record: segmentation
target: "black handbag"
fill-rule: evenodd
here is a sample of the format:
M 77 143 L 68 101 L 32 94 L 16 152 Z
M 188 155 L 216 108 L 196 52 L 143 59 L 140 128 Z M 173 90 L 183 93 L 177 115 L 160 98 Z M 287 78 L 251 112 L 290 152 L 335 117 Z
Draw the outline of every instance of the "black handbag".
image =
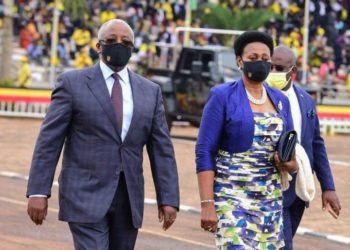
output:
M 279 140 L 277 147 L 278 154 L 281 162 L 287 162 L 291 160 L 293 152 L 294 152 L 297 141 L 297 133 L 295 130 L 291 130 L 282 134 Z

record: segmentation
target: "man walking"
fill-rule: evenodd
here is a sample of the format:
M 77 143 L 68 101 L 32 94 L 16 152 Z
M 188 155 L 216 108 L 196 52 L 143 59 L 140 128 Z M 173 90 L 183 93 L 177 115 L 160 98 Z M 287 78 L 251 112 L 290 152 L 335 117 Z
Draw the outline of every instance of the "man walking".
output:
M 272 69 L 270 74 L 266 81 L 272 86 L 284 91 L 287 95 L 289 99 L 293 118 L 294 128 L 297 132 L 298 136 L 298 140 L 305 150 L 309 158 L 311 166 L 316 174 L 321 186 L 322 194 L 322 209 L 331 209 L 334 213 L 334 217 L 339 216 L 341 206 L 335 191 L 335 187 L 323 139 L 320 135 L 319 122 L 313 99 L 301 88 L 295 85 L 291 80 L 292 74 L 296 72 L 296 58 L 292 50 L 285 46 L 279 46 L 275 48 L 272 58 Z M 292 239 L 296 232 L 305 209 L 308 204 L 295 195 L 295 186 L 296 174 L 294 174 L 289 189 L 284 192 L 283 196 L 284 202 L 283 216 L 284 222 L 285 249 L 289 250 L 293 249 Z
M 99 30 L 97 47 L 101 61 L 93 67 L 80 70 L 74 70 L 61 75 L 52 94 L 52 102 L 42 125 L 33 156 L 28 185 L 28 214 L 35 224 L 40 225 L 46 217 L 49 197 L 56 167 L 62 147 L 64 147 L 62 168 L 59 179 L 59 219 L 68 222 L 76 249 L 133 249 L 138 231 L 142 223 L 144 204 L 143 147 L 146 145 L 151 164 L 151 168 L 156 191 L 159 211 L 159 218 L 163 223 L 163 230 L 168 229 L 174 222 L 179 206 L 179 196 L 178 177 L 173 148 L 165 118 L 160 87 L 126 68 L 133 49 L 134 35 L 129 25 L 122 20 L 114 19 L 103 24 Z

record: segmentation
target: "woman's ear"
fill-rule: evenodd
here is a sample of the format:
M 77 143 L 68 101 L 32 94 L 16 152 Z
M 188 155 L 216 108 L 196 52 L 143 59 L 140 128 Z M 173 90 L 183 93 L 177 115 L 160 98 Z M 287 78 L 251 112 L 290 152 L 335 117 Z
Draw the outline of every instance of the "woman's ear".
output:
M 243 68 L 243 62 L 241 57 L 237 57 L 236 60 L 237 65 L 240 70 L 244 69 Z

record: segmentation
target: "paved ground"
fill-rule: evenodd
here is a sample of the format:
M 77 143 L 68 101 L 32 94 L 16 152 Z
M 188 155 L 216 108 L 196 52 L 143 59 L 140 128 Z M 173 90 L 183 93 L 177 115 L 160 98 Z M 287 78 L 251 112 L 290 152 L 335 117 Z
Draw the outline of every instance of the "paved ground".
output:
M 53 196 L 49 202 L 49 211 L 47 219 L 42 226 L 34 226 L 26 215 L 26 199 L 23 195 L 25 191 L 26 181 L 4 177 L 0 177 L 0 249 L 5 250 L 26 250 L 30 249 L 47 250 L 72 250 L 72 239 L 66 224 L 57 220 L 57 188 L 53 187 Z M 199 228 L 199 215 L 194 213 L 186 212 L 180 213 L 176 222 L 172 228 L 166 232 L 162 231 L 156 218 L 157 212 L 155 205 L 146 205 L 145 210 L 145 217 L 143 227 L 140 231 L 135 250 L 196 250 L 215 249 L 212 235 L 204 231 Z M 333 242 L 320 238 L 308 236 L 300 236 L 298 235 L 295 240 L 295 250 L 345 250 L 350 248 L 341 244 L 337 244 Z
M 36 227 L 32 225 L 26 215 L 26 200 L 24 196 L 27 181 L 0 177 L 0 249 L 72 249 L 70 234 L 65 224 L 57 221 L 57 207 L 56 194 L 50 201 L 50 214 L 44 226 Z M 350 173 L 349 137 L 341 136 L 326 138 L 330 159 L 338 162 L 332 166 L 337 185 L 337 189 L 343 206 L 342 214 L 338 220 L 331 219 L 330 215 L 321 210 L 320 191 L 303 219 L 302 226 L 316 231 L 350 237 L 350 213 L 349 209 L 350 201 L 347 180 Z M 136 249 L 208 249 L 213 246 L 213 237 L 199 228 L 199 214 L 181 212 L 173 228 L 164 234 L 157 222 L 155 206 L 146 205 L 144 226 L 138 239 Z M 17 172 L 27 176 L 29 168 L 32 152 L 41 121 L 42 120 L 0 118 L 0 171 L 8 171 Z M 194 163 L 194 143 L 180 140 L 174 140 L 175 149 L 180 177 L 181 197 L 181 204 L 193 206 L 198 208 L 198 194 Z M 295 245 L 295 249 L 350 249 L 343 245 L 335 244 L 326 240 L 309 236 L 297 236 Z M 155 199 L 155 195 L 147 160 L 145 160 L 146 197 Z M 195 128 L 177 127 L 172 131 L 172 135 L 180 135 L 195 136 L 197 132 Z

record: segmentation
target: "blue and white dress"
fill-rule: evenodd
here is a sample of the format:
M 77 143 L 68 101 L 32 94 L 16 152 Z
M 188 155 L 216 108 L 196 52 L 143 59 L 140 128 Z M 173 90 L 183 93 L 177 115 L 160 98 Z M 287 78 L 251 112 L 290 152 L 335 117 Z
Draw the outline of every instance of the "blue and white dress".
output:
M 216 210 L 219 219 L 218 226 L 218 231 L 216 235 L 216 244 L 218 249 L 239 250 L 257 249 L 264 250 L 281 249 L 284 245 L 283 235 L 282 210 L 282 188 L 280 175 L 273 163 L 273 155 L 278 141 L 283 129 L 283 121 L 277 113 L 265 112 L 267 113 L 254 113 L 255 127 L 254 137 L 252 146 L 248 151 L 241 153 L 235 153 L 231 154 L 224 151 L 219 151 L 216 160 L 216 166 L 217 168 L 214 185 L 214 195 Z

